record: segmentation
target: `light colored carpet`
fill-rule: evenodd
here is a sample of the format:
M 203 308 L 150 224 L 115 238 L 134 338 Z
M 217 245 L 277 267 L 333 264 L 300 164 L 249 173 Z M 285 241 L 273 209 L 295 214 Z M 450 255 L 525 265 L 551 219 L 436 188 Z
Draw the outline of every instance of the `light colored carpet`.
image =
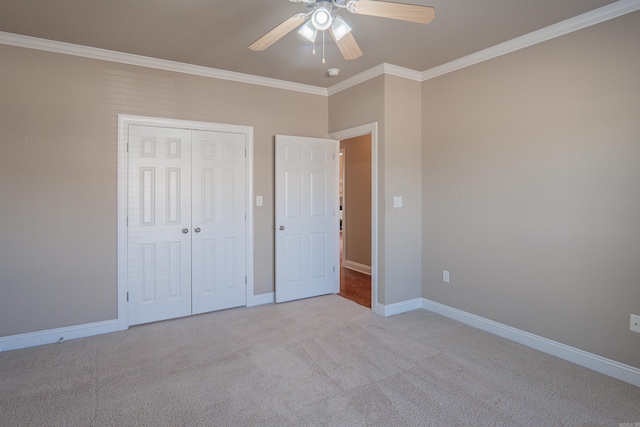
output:
M 347 426 L 373 425 L 384 426 L 617 426 L 621 423 L 640 422 L 640 388 L 619 381 L 420 309 L 386 319 L 373 315 L 370 310 L 335 295 L 282 304 L 237 309 L 135 327 L 126 331 L 22 350 L 0 353 L 0 426 L 295 426 L 318 425 Z

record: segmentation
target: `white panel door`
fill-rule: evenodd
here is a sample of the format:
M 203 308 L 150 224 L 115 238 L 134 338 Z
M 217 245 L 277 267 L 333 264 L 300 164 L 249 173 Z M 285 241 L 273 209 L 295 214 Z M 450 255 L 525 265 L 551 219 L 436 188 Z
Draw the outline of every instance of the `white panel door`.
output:
M 184 130 L 129 125 L 128 251 L 129 321 L 131 325 L 184 316 L 191 314 L 191 170 L 190 131 Z
M 192 131 L 193 166 L 193 231 L 192 310 L 193 314 L 246 305 L 246 244 L 245 169 L 245 134 L 204 131 Z
M 276 202 L 276 238 L 276 277 L 275 296 L 276 302 L 281 302 L 339 292 L 339 230 L 338 207 L 338 142 L 333 140 L 276 135 L 276 186 L 275 190 Z

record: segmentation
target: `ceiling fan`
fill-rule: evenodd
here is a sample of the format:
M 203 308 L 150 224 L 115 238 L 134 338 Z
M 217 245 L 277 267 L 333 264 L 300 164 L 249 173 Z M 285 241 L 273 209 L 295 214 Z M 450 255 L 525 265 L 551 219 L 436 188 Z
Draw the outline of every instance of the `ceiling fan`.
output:
M 287 19 L 249 46 L 252 51 L 262 51 L 295 29 L 299 27 L 298 32 L 305 38 L 314 43 L 313 53 L 315 54 L 315 39 L 320 30 L 323 36 L 323 51 L 324 49 L 324 31 L 328 30 L 336 43 L 345 60 L 352 60 L 361 56 L 362 52 L 351 32 L 351 28 L 344 19 L 335 13 L 343 9 L 356 14 L 380 17 L 425 24 L 431 22 L 435 17 L 435 11 L 433 7 L 373 0 L 288 0 L 291 2 L 302 3 L 310 10 L 306 13 L 299 13 Z

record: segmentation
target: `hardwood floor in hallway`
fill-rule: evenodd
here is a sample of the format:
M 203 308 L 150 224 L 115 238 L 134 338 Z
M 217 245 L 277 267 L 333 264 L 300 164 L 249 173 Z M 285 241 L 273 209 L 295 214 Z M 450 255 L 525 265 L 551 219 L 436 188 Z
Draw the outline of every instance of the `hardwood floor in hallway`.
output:
M 341 265 L 340 278 L 340 291 L 339 295 L 371 309 L 371 276 L 357 271 L 346 268 Z
M 344 267 L 343 249 L 342 232 L 340 234 L 340 291 L 339 295 L 371 309 L 371 276 L 348 268 Z

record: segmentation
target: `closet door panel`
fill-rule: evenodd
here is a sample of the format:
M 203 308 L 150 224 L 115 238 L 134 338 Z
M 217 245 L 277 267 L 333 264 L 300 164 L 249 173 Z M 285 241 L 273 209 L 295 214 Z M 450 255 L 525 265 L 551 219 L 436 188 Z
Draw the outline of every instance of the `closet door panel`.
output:
M 133 325 L 184 316 L 191 314 L 191 157 L 190 146 L 191 132 L 187 130 L 129 125 L 128 224 L 128 262 L 129 324 Z
M 193 231 L 193 248 L 192 257 L 193 263 L 192 296 L 193 314 L 246 305 L 246 258 L 245 149 L 246 143 L 244 134 L 203 131 L 192 131 Z

